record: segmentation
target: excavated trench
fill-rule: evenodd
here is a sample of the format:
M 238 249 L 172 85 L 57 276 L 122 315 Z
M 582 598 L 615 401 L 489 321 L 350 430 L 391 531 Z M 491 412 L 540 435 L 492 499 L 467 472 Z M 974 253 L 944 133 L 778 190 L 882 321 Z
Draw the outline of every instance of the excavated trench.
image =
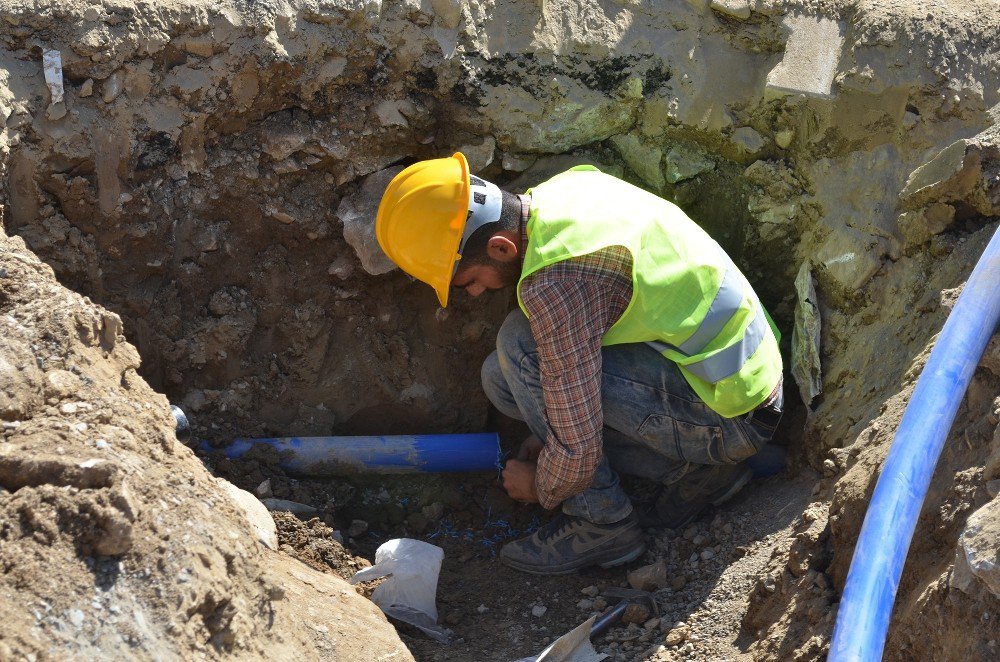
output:
M 898 16 L 832 4 L 826 15 L 803 22 L 796 12 L 758 2 L 745 17 L 690 4 L 658 11 L 571 1 L 518 12 L 473 3 L 431 2 L 363 9 L 352 6 L 211 10 L 194 2 L 145 13 L 126 3 L 83 16 L 68 8 L 61 26 L 13 9 L 3 15 L 16 29 L 3 39 L 6 174 L 4 226 L 54 269 L 60 283 L 117 313 L 143 360 L 138 374 L 191 417 L 195 438 L 221 446 L 236 437 L 426 433 L 498 429 L 508 451 L 527 430 L 491 410 L 479 387 L 479 369 L 513 300 L 511 291 L 456 298 L 441 310 L 429 288 L 393 270 L 373 240 L 374 211 L 384 186 L 401 165 L 461 148 L 478 174 L 519 192 L 576 163 L 590 163 L 676 202 L 720 242 L 743 269 L 783 332 L 787 410 L 777 442 L 788 449 L 791 467 L 784 475 L 753 483 L 738 498 L 682 531 L 650 532 L 648 554 L 628 570 L 661 561 L 668 577 L 658 588 L 659 620 L 617 628 L 597 646 L 615 659 L 817 659 L 824 654 L 856 534 L 877 470 L 933 336 L 1000 216 L 1000 154 L 995 130 L 996 72 L 989 19 L 945 11 L 939 30 L 922 25 L 913 6 Z M 456 643 L 441 647 L 402 627 L 403 638 L 417 659 L 508 659 L 529 655 L 600 608 L 603 590 L 626 582 L 624 570 L 592 570 L 571 577 L 529 578 L 502 567 L 494 557 L 501 543 L 535 528 L 546 514 L 508 500 L 493 475 L 308 479 L 286 475 L 267 451 L 236 461 L 198 449 L 208 468 L 262 499 L 292 500 L 303 510 L 295 517 L 276 513 L 281 550 L 320 570 L 350 577 L 386 538 L 425 538 L 446 550 L 437 606 Z M 989 632 L 1000 615 L 997 595 L 973 580 L 960 590 L 949 584 L 956 543 L 970 514 L 993 497 L 985 484 L 995 477 L 998 371 L 982 368 L 952 434 L 965 441 L 942 460 L 919 533 L 897 609 L 898 628 L 887 650 L 895 658 L 946 650 L 986 660 L 997 644 Z M 781 68 L 813 66 L 794 59 L 803 42 L 836 54 L 825 90 L 782 88 Z M 41 50 L 61 50 L 67 102 L 51 105 L 40 67 Z M 927 63 L 910 61 L 906 43 L 930 43 Z M 938 633 L 917 644 L 925 619 Z M 639 496 L 649 487 L 629 480 L 625 486 Z M 961 625 L 968 613 L 986 628 Z

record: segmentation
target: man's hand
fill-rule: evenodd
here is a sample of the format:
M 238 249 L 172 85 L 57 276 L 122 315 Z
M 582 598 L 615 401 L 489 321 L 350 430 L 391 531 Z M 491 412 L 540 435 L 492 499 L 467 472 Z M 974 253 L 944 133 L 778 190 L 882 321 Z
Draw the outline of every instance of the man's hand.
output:
M 517 459 L 509 459 L 502 473 L 504 489 L 512 499 L 526 503 L 538 503 L 538 498 L 535 484 L 536 470 L 536 465 L 534 461 L 524 461 Z
M 532 434 L 524 440 L 520 446 L 516 457 L 518 460 L 536 462 L 543 447 L 543 442 L 536 436 Z

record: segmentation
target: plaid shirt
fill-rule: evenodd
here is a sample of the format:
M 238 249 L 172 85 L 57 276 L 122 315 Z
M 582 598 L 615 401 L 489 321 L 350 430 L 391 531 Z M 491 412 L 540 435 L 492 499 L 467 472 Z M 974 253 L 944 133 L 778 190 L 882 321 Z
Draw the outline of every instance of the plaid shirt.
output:
M 587 489 L 602 455 L 601 340 L 605 333 L 623 314 L 632 296 L 631 255 L 623 246 L 613 246 L 588 255 L 559 262 L 539 270 L 524 280 L 520 295 L 528 314 L 532 333 L 537 344 L 547 423 L 545 444 L 537 462 L 536 488 L 541 506 L 551 509 L 566 499 Z M 527 217 L 527 200 L 522 198 L 522 214 Z M 526 245 L 527 236 L 522 229 L 522 245 Z

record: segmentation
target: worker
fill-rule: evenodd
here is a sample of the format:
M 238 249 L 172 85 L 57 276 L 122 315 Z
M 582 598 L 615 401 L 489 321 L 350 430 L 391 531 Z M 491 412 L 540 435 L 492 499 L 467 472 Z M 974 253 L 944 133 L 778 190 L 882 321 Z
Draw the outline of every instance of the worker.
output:
M 609 568 L 636 559 L 646 550 L 642 526 L 678 528 L 734 495 L 753 476 L 745 461 L 771 439 L 782 411 L 782 366 L 776 331 L 744 275 L 713 239 L 672 203 L 590 166 L 573 167 L 518 196 L 470 173 L 466 158 L 459 152 L 451 157 L 421 161 L 402 170 L 387 186 L 377 213 L 376 234 L 383 251 L 405 272 L 430 285 L 445 308 L 451 291 L 462 290 L 472 296 L 516 285 L 517 305 L 500 327 L 495 350 L 484 362 L 481 379 L 488 399 L 505 415 L 525 421 L 532 433 L 502 470 L 503 486 L 512 499 L 562 511 L 532 534 L 503 546 L 500 557 L 509 566 L 534 574 L 565 574 L 594 564 Z M 621 488 L 617 472 L 653 480 L 659 489 L 641 504 L 633 504 Z

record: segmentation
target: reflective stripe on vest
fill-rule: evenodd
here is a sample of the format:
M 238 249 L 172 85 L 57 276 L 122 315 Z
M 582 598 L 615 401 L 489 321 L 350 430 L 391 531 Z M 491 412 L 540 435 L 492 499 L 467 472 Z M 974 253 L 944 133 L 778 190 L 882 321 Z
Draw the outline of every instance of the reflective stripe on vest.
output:
M 758 348 L 769 330 L 769 325 L 759 302 L 754 303 L 755 316 L 745 331 L 741 341 L 722 350 L 703 360 L 689 364 L 678 364 L 688 372 L 710 383 L 716 383 L 727 377 L 737 373 Z M 658 341 L 650 341 L 645 343 L 660 352 L 667 350 L 680 351 L 677 347 Z
M 719 251 L 727 265 L 723 280 L 709 309 L 699 326 L 691 336 L 677 347 L 658 341 L 653 341 L 646 343 L 661 352 L 669 349 L 689 357 L 701 353 L 721 332 L 739 310 L 749 291 L 754 307 L 754 318 L 746 329 L 741 341 L 723 349 L 707 358 L 690 364 L 679 364 L 688 372 L 710 383 L 716 383 L 738 372 L 764 339 L 767 333 L 769 326 L 761 305 L 753 292 L 746 287 L 743 277 L 729 257 L 719 247 Z

